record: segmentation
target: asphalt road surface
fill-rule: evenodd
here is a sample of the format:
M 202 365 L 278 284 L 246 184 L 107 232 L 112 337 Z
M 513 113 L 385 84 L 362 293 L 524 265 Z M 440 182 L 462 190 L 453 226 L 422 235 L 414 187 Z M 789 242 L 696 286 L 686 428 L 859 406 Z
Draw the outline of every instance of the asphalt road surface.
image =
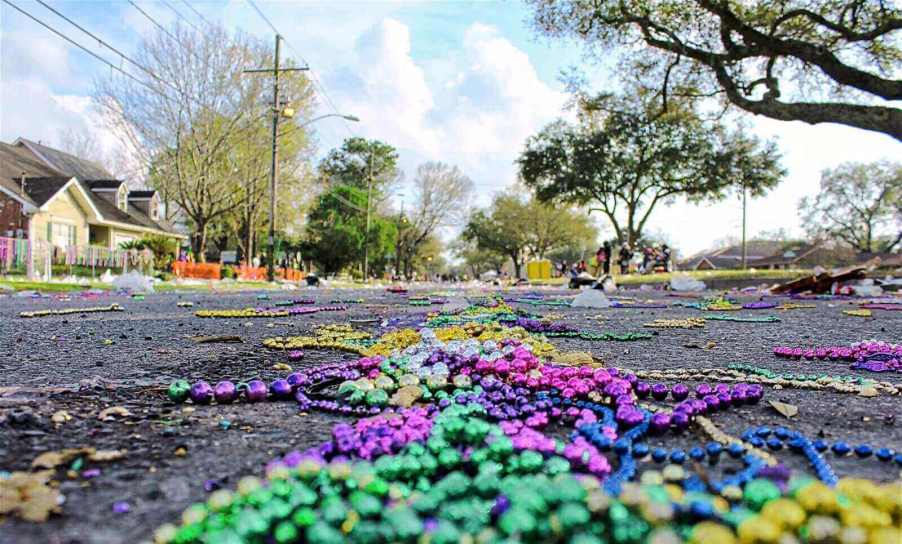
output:
M 441 308 L 409 306 L 406 297 L 375 290 L 304 290 L 267 293 L 271 300 L 257 300 L 257 293 L 153 294 L 140 301 L 123 295 L 73 296 L 68 300 L 0 296 L 0 471 L 26 471 L 41 452 L 88 446 L 101 450 L 128 450 L 121 460 L 89 464 L 101 473 L 89 480 L 60 466 L 55 477 L 66 501 L 46 523 L 30 523 L 15 519 L 0 520 L 0 543 L 111 543 L 148 541 L 157 525 L 178 520 L 183 509 L 219 486 L 232 487 L 243 474 L 262 474 L 265 463 L 282 453 L 315 445 L 325 440 L 339 417 L 317 413 L 300 414 L 292 401 L 216 406 L 175 405 L 167 400 L 164 390 L 173 379 L 246 381 L 255 378 L 271 381 L 288 373 L 272 367 L 283 362 L 300 369 L 355 357 L 350 354 L 309 349 L 301 361 L 288 362 L 283 353 L 264 349 L 263 338 L 308 333 L 317 324 L 376 318 L 376 322 L 355 325 L 376 334 L 386 331 L 381 321 Z M 874 318 L 851 317 L 841 312 L 854 307 L 851 301 L 817 301 L 817 308 L 786 311 L 750 310 L 730 314 L 748 316 L 778 315 L 780 323 L 708 322 L 703 329 L 663 329 L 651 340 L 624 342 L 553 339 L 562 350 L 590 351 L 611 366 L 640 370 L 722 368 L 742 362 L 780 372 L 851 374 L 902 384 L 902 374 L 882 375 L 848 370 L 848 363 L 787 361 L 773 357 L 773 346 L 839 345 L 869 339 L 902 342 L 902 312 L 874 310 Z M 752 425 L 783 425 L 815 437 L 902 450 L 900 396 L 865 397 L 821 391 L 766 388 L 764 403 L 714 415 L 713 420 L 726 432 L 737 435 Z M 560 320 L 588 331 L 643 331 L 642 324 L 656 318 L 700 317 L 700 310 L 671 305 L 686 300 L 657 293 L 627 291 L 623 294 L 670 305 L 663 309 L 618 308 L 584 309 L 513 304 L 518 308 L 541 314 L 558 314 Z M 200 319 L 193 314 L 198 309 L 231 309 L 262 306 L 297 298 L 313 298 L 321 306 L 338 299 L 364 301 L 347 304 L 347 310 L 278 318 Z M 851 457 L 830 460 L 839 476 L 856 475 L 884 481 L 899 477 L 899 466 Z M 27 319 L 19 317 L 21 311 L 94 307 L 116 302 L 124 308 L 123 312 L 75 314 Z M 670 434 L 649 440 L 650 447 L 686 445 L 699 439 L 691 433 L 682 437 Z M 798 406 L 798 415 L 788 421 L 765 401 L 777 400 Z M 191 336 L 239 335 L 244 343 L 197 343 Z M 101 420 L 97 414 L 109 407 L 123 407 L 132 415 Z M 780 457 L 793 470 L 806 471 L 804 457 L 788 454 Z M 484 295 L 490 291 L 458 291 L 450 293 L 452 302 L 463 302 L 465 295 Z M 51 417 L 64 410 L 72 419 L 55 424 Z M 114 513 L 114 503 L 127 502 L 129 512 Z M 541 290 L 545 297 L 572 293 Z M 505 291 L 510 298 L 530 291 Z M 188 300 L 194 307 L 178 306 Z

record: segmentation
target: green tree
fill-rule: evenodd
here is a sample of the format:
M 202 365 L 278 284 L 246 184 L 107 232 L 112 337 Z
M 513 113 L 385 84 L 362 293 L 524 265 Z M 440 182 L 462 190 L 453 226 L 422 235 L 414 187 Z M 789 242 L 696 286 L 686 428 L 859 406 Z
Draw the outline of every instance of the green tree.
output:
M 464 239 L 475 243 L 479 249 L 487 251 L 510 258 L 514 265 L 515 276 L 519 277 L 525 257 L 529 240 L 527 235 L 530 219 L 527 214 L 527 203 L 521 196 L 512 190 L 496 195 L 488 210 L 478 210 L 472 214 L 462 234 Z
M 586 216 L 566 206 L 554 206 L 540 201 L 534 196 L 523 196 L 529 193 L 521 186 L 515 186 L 495 196 L 489 210 L 477 210 L 470 218 L 462 234 L 462 241 L 472 243 L 476 252 L 487 252 L 513 260 L 515 277 L 520 277 L 523 265 L 528 257 L 543 258 L 558 249 L 574 245 L 590 245 L 596 242 L 597 231 Z
M 509 257 L 496 252 L 479 247 L 475 240 L 468 240 L 461 236 L 452 243 L 451 248 L 455 257 L 461 260 L 469 275 L 473 278 L 477 278 L 482 274 L 489 271 L 494 271 L 500 274 L 502 268 Z
M 833 169 L 824 170 L 821 175 L 820 190 L 815 196 L 805 197 L 800 201 L 799 209 L 803 225 L 811 236 L 826 236 L 840 240 L 862 252 L 891 251 L 902 242 L 902 164 L 896 162 L 880 161 L 872 163 L 844 163 Z
M 363 189 L 341 185 L 332 188 L 319 196 L 309 214 L 302 251 L 305 257 L 316 262 L 324 274 L 333 274 L 361 261 L 365 239 L 366 225 L 365 214 L 361 213 L 361 208 L 366 202 L 366 193 Z M 388 263 L 388 258 L 394 247 L 397 231 L 393 222 L 381 216 L 376 216 L 371 220 L 369 240 L 374 273 L 380 273 Z
M 584 247 L 589 248 L 596 243 L 599 232 L 586 213 L 568 206 L 554 206 L 532 197 L 527 204 L 527 213 L 531 220 L 531 224 L 528 230 L 527 245 L 530 256 L 540 259 L 545 259 L 555 252 L 568 247 Z
M 413 270 L 412 261 L 419 252 L 419 247 L 435 236 L 438 229 L 463 222 L 473 191 L 473 182 L 459 168 L 439 162 L 426 162 L 419 166 L 412 184 L 413 204 L 408 213 L 400 217 L 397 253 L 398 271 L 403 273 L 409 280 Z
M 161 28 L 143 41 L 135 55 L 147 69 L 128 78 L 113 72 L 96 82 L 95 100 L 111 130 L 128 145 L 133 162 L 149 165 L 149 184 L 162 194 L 170 220 L 174 210 L 193 228 L 192 249 L 199 260 L 204 260 L 210 231 L 222 236 L 227 230 L 220 224 L 224 216 L 241 208 L 249 196 L 260 194 L 258 189 L 245 190 L 246 185 L 266 171 L 271 143 L 264 137 L 271 121 L 271 79 L 243 74 L 245 67 L 273 65 L 272 51 L 269 44 L 240 33 L 234 34 L 217 25 L 206 27 L 204 33 L 194 33 L 176 24 L 171 30 Z M 310 83 L 302 73 L 289 73 L 281 81 L 281 96 L 292 104 L 300 120 L 307 114 L 312 98 Z M 291 147 L 296 138 L 286 136 L 287 144 L 282 160 L 285 165 L 294 158 Z M 282 125 L 303 134 L 304 130 L 296 121 L 284 121 Z M 177 37 L 180 47 L 173 47 L 173 36 Z M 259 222 L 254 215 L 252 225 Z
M 723 199 L 733 187 L 744 186 L 753 196 L 762 194 L 779 182 L 785 173 L 779 164 L 779 155 L 772 141 L 762 145 L 756 139 L 728 131 L 719 123 L 702 121 L 687 105 L 661 113 L 641 97 L 618 97 L 603 95 L 582 103 L 581 123 L 577 125 L 558 120 L 528 140 L 518 162 L 521 179 L 535 191 L 540 200 L 573 203 L 603 213 L 611 223 L 619 242 L 633 244 L 640 239 L 644 228 L 657 204 L 681 197 L 694 201 Z
M 902 81 L 898 80 L 902 50 L 897 32 L 902 26 L 902 12 L 894 2 L 852 0 L 816 1 L 806 0 L 750 0 L 744 2 L 717 0 L 528 0 L 533 9 L 533 23 L 536 31 L 547 36 L 582 41 L 592 55 L 609 62 L 612 54 L 619 55 L 622 70 L 641 87 L 655 92 L 665 111 L 673 97 L 687 97 L 703 100 L 715 96 L 746 111 L 784 121 L 800 121 L 811 124 L 836 123 L 883 133 L 902 140 L 902 111 L 889 102 L 902 99 Z
M 319 173 L 321 178 L 331 185 L 345 185 L 367 191 L 370 187 L 372 191 L 371 198 L 377 202 L 381 202 L 390 188 L 400 179 L 401 175 L 398 165 L 398 154 L 394 147 L 377 140 L 368 140 L 357 136 L 345 140 L 340 148 L 332 150 L 319 164 Z

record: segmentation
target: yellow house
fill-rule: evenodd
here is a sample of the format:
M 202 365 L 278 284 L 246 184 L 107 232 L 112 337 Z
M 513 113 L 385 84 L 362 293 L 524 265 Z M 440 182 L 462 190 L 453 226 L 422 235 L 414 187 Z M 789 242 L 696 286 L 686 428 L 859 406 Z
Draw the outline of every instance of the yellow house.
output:
M 42 241 L 59 247 L 90 246 L 116 249 L 124 242 L 140 239 L 147 235 L 158 235 L 181 239 L 187 238 L 162 219 L 160 198 L 154 190 L 130 190 L 125 182 L 115 179 L 98 165 L 52 148 L 20 138 L 12 144 L 0 143 L 0 236 Z

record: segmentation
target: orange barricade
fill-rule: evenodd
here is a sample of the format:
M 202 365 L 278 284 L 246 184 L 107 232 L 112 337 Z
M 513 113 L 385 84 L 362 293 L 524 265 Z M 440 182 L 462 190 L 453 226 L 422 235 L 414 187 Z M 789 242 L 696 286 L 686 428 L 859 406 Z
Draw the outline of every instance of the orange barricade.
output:
M 178 261 L 172 262 L 172 271 L 175 276 L 181 278 L 206 279 L 220 279 L 220 273 L 221 265 L 217 263 L 193 263 Z
M 267 271 L 265 267 L 251 267 L 243 265 L 233 267 L 237 278 L 246 281 L 267 281 Z M 290 281 L 301 281 L 304 277 L 303 271 L 292 269 L 276 269 L 276 278 Z
M 278 271 L 281 278 L 290 281 L 300 281 L 304 279 L 304 274 L 302 271 L 294 269 L 281 269 Z

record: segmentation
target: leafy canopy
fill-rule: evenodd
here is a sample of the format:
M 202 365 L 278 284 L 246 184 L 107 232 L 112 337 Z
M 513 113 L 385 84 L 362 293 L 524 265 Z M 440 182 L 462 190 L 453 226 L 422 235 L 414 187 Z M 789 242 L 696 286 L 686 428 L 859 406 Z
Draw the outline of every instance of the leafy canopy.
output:
M 902 81 L 898 78 L 902 56 L 899 35 L 902 24 L 902 13 L 897 2 L 881 0 L 607 0 L 527 0 L 533 10 L 533 25 L 540 34 L 584 42 L 591 55 L 609 62 L 612 53 L 619 55 L 621 72 L 640 87 L 654 92 L 666 111 L 669 98 L 684 97 L 703 100 L 714 96 L 748 112 L 780 120 L 840 124 L 883 133 L 902 140 L 902 110 L 890 102 L 902 99 Z
M 581 123 L 573 124 L 558 120 L 527 140 L 525 149 L 518 159 L 520 177 L 528 187 L 533 188 L 540 200 L 573 203 L 601 212 L 608 217 L 620 242 L 633 243 L 640 238 L 645 225 L 656 205 L 679 196 L 694 201 L 724 198 L 731 188 L 744 185 L 753 195 L 762 194 L 779 182 L 784 174 L 778 162 L 779 155 L 773 142 L 761 146 L 757 140 L 737 132 L 729 132 L 720 124 L 704 121 L 685 103 L 662 114 L 641 96 L 629 97 L 603 95 L 582 102 Z
M 902 164 L 885 161 L 872 163 L 844 163 L 833 169 L 825 170 L 822 174 L 819 192 L 814 196 L 803 198 L 800 204 L 803 225 L 812 236 L 826 236 L 840 240 L 863 252 L 891 251 L 902 242 Z

